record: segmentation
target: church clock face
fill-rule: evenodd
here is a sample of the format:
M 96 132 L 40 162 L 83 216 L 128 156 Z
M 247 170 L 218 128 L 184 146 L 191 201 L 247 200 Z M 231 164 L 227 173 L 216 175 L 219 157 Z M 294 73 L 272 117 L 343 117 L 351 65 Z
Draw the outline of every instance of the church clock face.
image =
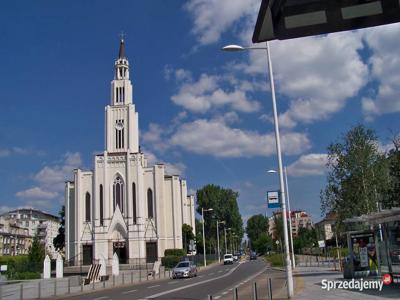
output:
M 118 130 L 122 130 L 124 128 L 124 124 L 122 122 L 118 122 L 115 124 L 115 128 Z

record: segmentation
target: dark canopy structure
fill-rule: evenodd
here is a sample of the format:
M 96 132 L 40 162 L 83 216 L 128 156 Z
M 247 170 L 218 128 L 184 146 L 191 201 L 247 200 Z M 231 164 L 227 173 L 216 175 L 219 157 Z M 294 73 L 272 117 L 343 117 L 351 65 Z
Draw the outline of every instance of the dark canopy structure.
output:
M 252 39 L 253 43 L 258 43 L 276 39 L 281 40 L 329 33 L 364 28 L 398 22 L 400 21 L 400 0 L 383 0 L 379 1 L 369 0 L 262 0 L 260 9 Z

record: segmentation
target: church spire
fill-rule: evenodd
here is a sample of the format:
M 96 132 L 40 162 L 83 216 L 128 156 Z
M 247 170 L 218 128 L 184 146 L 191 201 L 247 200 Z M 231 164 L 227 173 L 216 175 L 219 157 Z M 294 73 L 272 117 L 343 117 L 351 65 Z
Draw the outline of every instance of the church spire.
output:
M 122 37 L 120 41 L 119 53 L 118 57 L 119 59 L 126 58 L 125 53 L 125 45 L 123 37 Z

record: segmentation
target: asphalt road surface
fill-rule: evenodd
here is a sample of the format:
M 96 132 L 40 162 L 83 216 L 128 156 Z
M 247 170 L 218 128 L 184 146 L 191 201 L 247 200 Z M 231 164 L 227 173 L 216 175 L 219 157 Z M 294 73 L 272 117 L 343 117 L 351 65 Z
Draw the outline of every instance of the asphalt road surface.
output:
M 229 266 L 217 265 L 198 273 L 198 277 L 187 279 L 171 279 L 145 282 L 145 283 L 98 291 L 93 293 L 68 297 L 68 299 L 79 300 L 96 300 L 137 299 L 184 300 L 202 300 L 207 299 L 208 295 L 216 295 L 220 292 L 236 286 L 245 281 L 252 279 L 266 270 L 266 266 L 264 262 L 260 260 L 248 261 L 234 264 Z

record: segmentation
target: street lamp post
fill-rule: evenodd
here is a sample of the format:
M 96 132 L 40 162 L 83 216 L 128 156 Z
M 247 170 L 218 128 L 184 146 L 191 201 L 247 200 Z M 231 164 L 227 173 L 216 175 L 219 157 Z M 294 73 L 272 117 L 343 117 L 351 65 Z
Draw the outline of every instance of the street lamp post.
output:
M 284 168 L 285 182 L 287 197 L 288 206 L 289 224 L 289 233 L 290 239 L 291 255 L 292 265 L 294 269 L 296 267 L 295 260 L 294 250 L 293 241 L 292 221 L 291 216 L 291 210 L 289 193 L 289 189 L 287 175 L 287 170 L 286 165 Z M 269 170 L 268 173 L 278 173 L 274 170 Z
M 225 254 L 229 253 L 228 252 L 227 249 L 228 251 L 227 246 L 227 237 L 226 232 L 231 230 L 231 228 L 228 228 L 224 227 L 225 241 Z
M 219 264 L 220 262 L 220 252 L 219 237 L 219 224 L 225 224 L 225 221 L 218 221 L 217 219 L 217 243 L 218 259 Z
M 275 90 L 269 46 L 268 42 L 266 42 L 266 47 L 244 47 L 236 45 L 229 45 L 224 47 L 223 50 L 228 51 L 258 50 L 266 50 L 267 53 L 268 67 L 270 82 L 272 98 L 272 102 L 274 121 L 277 154 L 278 158 L 279 176 L 280 185 L 282 202 L 283 223 L 285 246 L 286 274 L 287 276 L 287 282 L 288 296 L 289 298 L 293 297 L 293 277 L 291 265 L 290 261 L 288 233 L 287 222 L 285 192 L 285 188 L 283 174 L 283 166 L 282 159 L 280 138 L 278 116 L 276 102 Z
M 207 264 L 206 261 L 206 254 L 205 231 L 205 225 L 204 227 L 205 221 L 204 216 L 204 212 L 212 211 L 213 210 L 212 208 L 206 209 L 202 208 L 202 225 L 203 241 L 203 252 L 204 262 L 204 266 L 205 268 Z

